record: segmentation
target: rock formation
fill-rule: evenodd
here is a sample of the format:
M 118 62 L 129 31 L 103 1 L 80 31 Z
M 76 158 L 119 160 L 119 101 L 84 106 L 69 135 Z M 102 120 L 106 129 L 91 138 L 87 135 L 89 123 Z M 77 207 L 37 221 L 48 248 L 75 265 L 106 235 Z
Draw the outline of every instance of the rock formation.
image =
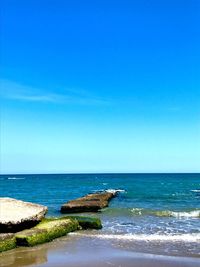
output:
M 47 211 L 47 207 L 39 205 L 10 198 L 0 198 L 0 252 L 2 252 L 15 248 L 19 246 L 33 246 L 44 243 L 48 242 L 54 239 L 65 235 L 73 231 L 84 229 L 101 229 L 102 225 L 100 219 L 91 217 L 73 216 L 68 216 L 57 218 L 44 218 Z M 103 207 L 107 205 L 109 200 L 114 196 L 112 193 L 105 193 L 103 194 L 94 194 L 86 196 L 86 202 L 99 202 L 99 207 Z
M 56 238 L 63 236 L 69 233 L 77 230 L 86 229 L 101 229 L 102 225 L 100 219 L 92 217 L 74 216 L 66 216 L 59 218 L 45 218 L 38 224 L 35 227 L 18 232 L 14 234 L 12 233 L 0 233 L 0 252 L 2 252 L 15 248 L 19 246 L 33 246 L 44 243 L 49 242 Z
M 10 198 L 0 198 L 0 231 L 1 233 L 6 232 L 15 232 L 35 226 L 35 225 L 43 219 L 47 211 L 47 207 L 40 205 L 32 203 L 22 201 Z
M 114 192 L 105 192 L 107 191 L 100 193 L 89 194 L 85 196 L 68 202 L 62 205 L 61 210 L 62 213 L 69 213 L 88 212 L 96 212 L 103 208 L 107 207 L 109 202 L 112 198 L 116 196 L 117 192 L 113 191 Z

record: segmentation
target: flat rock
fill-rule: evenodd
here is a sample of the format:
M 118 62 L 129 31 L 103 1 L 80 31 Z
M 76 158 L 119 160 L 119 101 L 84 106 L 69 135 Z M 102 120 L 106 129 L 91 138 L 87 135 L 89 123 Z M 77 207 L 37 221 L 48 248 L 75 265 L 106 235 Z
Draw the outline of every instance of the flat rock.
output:
M 101 192 L 103 193 L 99 193 L 89 194 L 83 197 L 70 201 L 66 203 L 61 206 L 61 212 L 64 213 L 68 213 L 87 212 L 96 212 L 103 208 L 107 207 L 109 202 L 112 198 L 116 196 L 116 192 Z
M 40 205 L 11 198 L 0 198 L 0 231 L 1 233 L 6 232 L 16 232 L 24 229 L 29 228 L 34 226 L 43 219 L 47 211 L 47 207 Z

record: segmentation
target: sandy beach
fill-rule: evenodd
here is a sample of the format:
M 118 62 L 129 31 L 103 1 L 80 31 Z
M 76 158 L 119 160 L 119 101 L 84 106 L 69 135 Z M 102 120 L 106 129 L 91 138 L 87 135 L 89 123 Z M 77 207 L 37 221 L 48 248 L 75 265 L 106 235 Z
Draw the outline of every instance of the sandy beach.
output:
M 171 267 L 196 267 L 200 265 L 200 258 L 167 256 L 152 254 L 134 252 L 122 248 L 120 249 L 116 247 L 111 241 L 106 240 L 92 239 L 88 237 L 73 236 L 69 236 L 57 239 L 50 243 L 31 248 L 20 248 L 0 254 L 0 267 L 7 267 L 35 266 L 40 267 L 62 267 L 66 266 L 75 267 L 82 267 L 91 266 L 102 267 L 106 266 L 129 267 Z

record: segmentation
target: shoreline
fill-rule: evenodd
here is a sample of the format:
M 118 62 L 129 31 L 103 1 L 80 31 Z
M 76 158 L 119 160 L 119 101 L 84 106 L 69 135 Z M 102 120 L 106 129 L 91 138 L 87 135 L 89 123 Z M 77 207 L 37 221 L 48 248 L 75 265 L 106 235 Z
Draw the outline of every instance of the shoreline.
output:
M 26 266 L 49 267 L 62 267 L 66 266 L 73 267 L 93 267 L 91 266 L 100 267 L 108 266 L 135 267 L 188 267 L 197 267 L 200 263 L 200 258 L 151 254 L 152 253 L 134 252 L 122 247 L 121 249 L 108 240 L 100 240 L 93 238 L 69 235 L 69 236 L 56 239 L 53 242 L 29 248 L 22 247 L 2 253 L 0 256 L 1 267 L 19 267 Z

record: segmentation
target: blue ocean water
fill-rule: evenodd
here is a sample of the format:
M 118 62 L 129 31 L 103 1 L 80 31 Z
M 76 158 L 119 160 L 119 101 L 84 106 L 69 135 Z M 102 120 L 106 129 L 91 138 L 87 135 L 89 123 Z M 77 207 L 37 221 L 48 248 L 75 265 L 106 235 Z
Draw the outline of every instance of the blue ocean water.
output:
M 200 174 L 50 174 L 35 175 L 0 175 L 0 197 L 11 197 L 22 200 L 42 204 L 48 207 L 48 216 L 61 216 L 60 212 L 60 208 L 62 204 L 68 201 L 82 196 L 86 194 L 102 190 L 120 189 L 118 196 L 111 201 L 109 207 L 94 215 L 102 218 L 104 228 L 100 231 L 91 233 L 100 238 L 111 239 L 120 241 L 120 245 L 125 242 L 134 248 L 132 241 L 135 243 L 143 241 L 156 243 L 157 242 L 174 243 L 177 251 L 177 244 L 179 244 L 180 250 L 184 251 L 181 242 L 186 245 L 187 253 L 191 254 L 200 255 Z M 171 245 L 164 248 L 168 252 L 173 246 Z

